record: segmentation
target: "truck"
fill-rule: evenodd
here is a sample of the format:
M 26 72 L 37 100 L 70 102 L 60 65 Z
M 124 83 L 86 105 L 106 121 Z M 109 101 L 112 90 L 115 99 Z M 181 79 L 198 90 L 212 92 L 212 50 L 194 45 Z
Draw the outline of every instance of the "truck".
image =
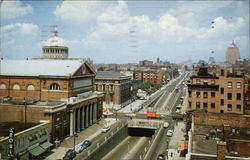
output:
M 158 114 L 154 111 L 147 111 L 147 116 L 146 114 L 147 118 L 153 118 L 160 119 L 164 116 Z

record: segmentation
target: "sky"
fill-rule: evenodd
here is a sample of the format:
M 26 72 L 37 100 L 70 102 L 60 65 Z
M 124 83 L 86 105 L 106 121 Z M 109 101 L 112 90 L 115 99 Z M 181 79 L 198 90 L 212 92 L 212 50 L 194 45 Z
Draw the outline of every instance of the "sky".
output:
M 225 53 L 230 43 L 234 40 L 240 51 L 241 58 L 249 58 L 249 0 L 239 1 L 231 0 L 183 1 L 130 1 L 94 1 L 76 1 L 5 1 L 1 1 L 0 16 L 0 48 L 4 59 L 22 59 L 38 57 L 42 56 L 42 45 L 50 36 L 50 25 L 58 25 L 59 35 L 65 42 L 69 48 L 69 57 L 80 57 L 92 59 L 94 63 L 133 63 L 143 60 L 150 60 L 155 61 L 158 57 L 162 60 L 176 63 L 180 63 L 189 59 L 195 62 L 201 59 L 207 61 L 210 57 L 214 57 L 216 61 L 225 61 Z

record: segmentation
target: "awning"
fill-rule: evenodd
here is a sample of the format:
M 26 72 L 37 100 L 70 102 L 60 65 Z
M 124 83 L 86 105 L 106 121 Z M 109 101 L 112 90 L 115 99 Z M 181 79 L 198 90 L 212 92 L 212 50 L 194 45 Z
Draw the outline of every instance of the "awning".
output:
M 41 155 L 44 151 L 45 153 L 45 150 L 39 146 L 38 146 L 34 148 L 30 150 L 29 149 L 29 153 L 30 153 L 34 156 L 36 156 L 34 157 Z
M 40 145 L 43 149 L 46 149 L 54 145 L 49 142 L 46 142 Z

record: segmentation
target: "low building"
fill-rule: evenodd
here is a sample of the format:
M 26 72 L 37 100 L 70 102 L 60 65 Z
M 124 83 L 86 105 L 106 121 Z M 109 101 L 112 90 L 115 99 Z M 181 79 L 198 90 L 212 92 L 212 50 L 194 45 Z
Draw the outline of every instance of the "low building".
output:
M 250 115 L 243 115 L 223 113 L 194 112 L 192 115 L 192 122 L 191 127 L 189 131 L 189 138 L 187 159 L 194 160 L 202 160 L 206 159 L 211 160 L 226 160 L 237 159 L 246 160 L 250 158 L 250 147 L 249 149 L 250 141 Z
M 131 103 L 131 90 L 130 92 L 131 84 L 131 77 L 129 76 L 127 76 L 118 72 L 110 71 L 97 71 L 97 73 L 95 79 L 95 90 L 97 91 L 104 92 L 105 96 L 104 97 L 104 105 L 107 105 L 115 107 L 122 107 L 130 103 Z
M 8 154 L 11 152 L 18 159 L 22 160 L 35 159 L 39 159 L 39 156 L 45 152 L 49 150 L 52 145 L 49 141 L 49 123 L 45 121 L 40 123 L 27 123 L 8 121 L 1 121 L 0 124 L 0 159 L 4 160 L 9 158 Z M 14 128 L 14 138 L 10 137 L 9 136 L 9 132 L 10 128 Z M 11 148 L 10 144 L 11 140 L 9 139 L 14 139 L 14 152 L 12 152 L 13 150 L 9 148 Z

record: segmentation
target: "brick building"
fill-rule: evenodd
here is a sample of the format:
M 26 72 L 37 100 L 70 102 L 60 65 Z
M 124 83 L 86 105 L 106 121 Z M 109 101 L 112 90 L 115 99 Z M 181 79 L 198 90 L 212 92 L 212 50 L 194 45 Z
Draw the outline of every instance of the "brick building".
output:
M 33 122 L 35 123 L 41 120 L 50 120 L 50 125 L 49 129 L 51 134 L 51 141 L 56 139 L 60 140 L 64 138 L 68 135 L 73 135 L 74 132 L 78 132 L 91 125 L 100 119 L 102 108 L 102 99 L 103 95 L 100 93 L 93 92 L 93 85 L 95 74 L 95 72 L 88 63 L 75 60 L 32 60 L 28 61 L 8 60 L 4 60 L 0 62 L 0 96 L 1 100 L 0 107 L 0 120 L 18 121 L 25 122 Z
M 143 70 L 135 70 L 134 73 L 134 78 L 135 80 L 139 80 L 143 82 L 150 82 L 160 84 L 165 82 L 166 81 L 165 78 L 165 72 L 161 70 L 149 69 L 145 69 Z
M 105 93 L 104 100 L 105 105 L 109 105 L 121 107 L 131 103 L 131 95 L 132 97 L 131 90 L 131 77 L 118 72 L 110 71 L 97 71 L 97 73 L 95 79 L 95 90 L 98 91 L 103 92 Z
M 190 77 L 191 83 L 187 84 L 188 88 L 189 97 L 188 98 L 188 104 L 187 109 L 190 110 L 204 109 L 209 112 L 226 113 L 233 113 L 244 114 L 244 78 L 243 74 L 233 74 L 226 69 L 218 65 L 210 65 L 202 67 L 200 66 L 195 66 L 193 73 Z
M 228 113 L 210 113 L 198 111 L 192 112 L 192 125 L 186 130 L 189 130 L 189 147 L 188 153 L 186 157 L 191 160 L 202 160 L 206 159 L 217 160 L 224 160 L 238 159 L 245 160 L 249 159 L 250 155 L 250 147 L 249 149 L 250 141 L 249 137 L 250 133 L 250 115 L 243 115 Z

